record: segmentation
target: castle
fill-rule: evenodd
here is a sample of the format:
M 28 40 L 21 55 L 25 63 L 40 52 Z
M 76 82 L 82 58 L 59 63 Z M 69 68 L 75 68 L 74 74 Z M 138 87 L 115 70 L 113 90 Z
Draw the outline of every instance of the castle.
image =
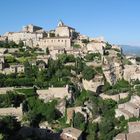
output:
M 41 27 L 36 26 L 32 24 L 30 24 L 26 26 L 23 27 L 21 31 L 17 32 L 9 32 L 5 33 L 2 37 L 3 39 L 7 38 L 9 41 L 13 41 L 17 43 L 19 43 L 19 41 L 23 41 L 25 45 L 32 47 L 41 47 L 39 48 L 53 47 L 70 48 L 72 45 L 72 41 L 78 37 L 79 35 L 79 33 L 75 31 L 75 29 L 71 27 L 67 26 L 61 21 L 60 20 L 55 30 L 46 31 Z
M 104 39 L 102 37 L 96 38 L 89 38 L 88 36 L 84 35 L 82 35 L 73 28 L 66 25 L 60 20 L 55 30 L 46 31 L 41 27 L 36 26 L 32 24 L 30 24 L 28 25 L 23 27 L 21 31 L 17 32 L 7 32 L 2 36 L 0 38 L 1 42 L 3 40 L 13 41 L 16 43 L 20 43 L 18 42 L 23 41 L 25 46 L 34 47 L 38 47 L 43 49 L 47 48 L 52 49 L 60 48 L 62 49 L 64 48 L 69 49 L 75 44 L 77 44 L 81 46 L 85 46 L 85 43 L 83 43 L 83 40 L 92 41 L 90 40 L 95 40 L 97 44 L 98 43 L 104 43 Z

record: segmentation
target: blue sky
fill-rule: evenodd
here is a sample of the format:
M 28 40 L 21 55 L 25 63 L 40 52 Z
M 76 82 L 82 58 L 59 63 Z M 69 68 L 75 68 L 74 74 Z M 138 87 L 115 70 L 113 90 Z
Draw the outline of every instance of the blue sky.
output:
M 76 30 L 82 33 L 93 37 L 100 36 L 104 36 L 106 40 L 112 43 L 121 44 L 140 45 L 140 0 L 1 0 L 0 3 L 0 35 L 8 31 L 19 31 L 23 25 L 31 23 L 41 26 L 47 30 L 55 28 L 59 19 L 63 20 L 65 24 L 69 25 L 76 28 Z

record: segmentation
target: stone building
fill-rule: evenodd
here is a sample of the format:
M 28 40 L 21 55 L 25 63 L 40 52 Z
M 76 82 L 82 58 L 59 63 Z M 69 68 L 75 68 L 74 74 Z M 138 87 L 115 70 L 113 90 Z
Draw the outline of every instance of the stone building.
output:
M 11 73 L 24 73 L 24 65 L 10 65 L 10 69 L 9 69 Z
M 28 25 L 24 27 L 23 28 L 21 31 L 17 32 L 8 32 L 4 34 L 4 37 L 7 37 L 8 41 L 13 41 L 17 43 L 20 43 L 18 42 L 23 41 L 25 45 L 27 45 L 31 47 L 34 47 L 32 46 L 36 47 L 37 45 L 37 43 L 38 41 L 46 36 L 47 36 L 46 32 L 41 29 L 43 28 L 36 26 L 35 26 L 31 24 L 29 25 Z
M 82 131 L 72 127 L 68 127 L 70 128 L 64 128 L 60 136 L 60 139 L 63 140 L 82 140 Z
M 140 122 L 128 122 L 128 133 L 121 133 L 116 136 L 113 140 L 140 140 Z
M 0 115 L 3 116 L 14 116 L 19 120 L 23 119 L 22 118 L 23 113 L 22 110 L 22 106 L 15 108 L 11 107 L 7 108 L 0 108 Z
M 119 108 L 115 110 L 116 114 L 115 117 L 117 117 L 124 116 L 126 120 L 127 119 L 134 117 L 138 117 L 136 118 L 140 117 L 140 97 L 136 95 L 137 96 L 131 96 L 131 100 L 130 101 L 123 104 L 119 104 L 118 107 Z
M 32 32 L 30 33 L 36 32 L 42 30 L 43 30 L 43 28 L 38 26 L 32 25 L 34 24 L 30 24 L 26 26 L 23 26 L 22 31 L 25 32 Z
M 129 133 L 140 131 L 140 122 L 139 121 L 137 122 L 128 122 L 128 129 Z
M 47 31 L 49 32 L 44 31 L 42 27 L 40 27 L 30 24 L 26 26 L 24 26 L 20 32 L 9 32 L 5 33 L 3 37 L 7 38 L 9 41 L 13 41 L 17 43 L 19 43 L 19 41 L 23 41 L 25 45 L 32 47 L 36 47 L 45 48 L 55 47 L 70 48 L 72 44 L 72 40 L 76 38 L 77 38 L 78 34 L 75 30 L 74 28 L 67 26 L 61 21 L 58 24 L 58 25 L 55 30 Z
M 59 21 L 58 25 L 55 30 L 55 36 L 58 37 L 63 37 L 74 38 L 75 30 L 74 28 L 67 26 L 61 21 Z
M 39 41 L 38 40 L 38 45 L 42 47 L 40 48 L 53 48 L 57 47 L 64 48 L 70 48 L 71 46 L 71 38 L 67 37 L 48 37 L 44 38 Z
M 84 116 L 85 120 L 86 123 L 89 116 L 89 118 L 92 118 L 92 114 L 89 108 L 87 107 L 77 106 L 79 107 L 75 107 L 67 108 L 67 122 L 66 123 L 70 124 L 72 122 L 74 113 L 78 113 L 78 112 L 82 114 Z
M 50 87 L 46 90 L 37 90 L 37 94 L 38 94 L 40 99 L 45 100 L 43 101 L 47 102 L 52 99 L 57 99 L 55 98 L 60 99 L 65 99 L 63 98 L 71 99 L 71 93 L 69 93 L 68 89 L 68 85 L 65 87 Z

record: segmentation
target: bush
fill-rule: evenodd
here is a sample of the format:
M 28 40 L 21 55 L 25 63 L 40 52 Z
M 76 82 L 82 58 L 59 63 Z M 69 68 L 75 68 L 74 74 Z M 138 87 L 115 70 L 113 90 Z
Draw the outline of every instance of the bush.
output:
M 99 53 L 90 53 L 86 55 L 85 58 L 87 61 L 92 61 L 96 59 L 101 60 L 101 54 Z
M 90 67 L 86 66 L 85 66 L 82 72 L 83 79 L 85 79 L 89 81 L 89 80 L 93 79 L 96 73 L 94 69 Z

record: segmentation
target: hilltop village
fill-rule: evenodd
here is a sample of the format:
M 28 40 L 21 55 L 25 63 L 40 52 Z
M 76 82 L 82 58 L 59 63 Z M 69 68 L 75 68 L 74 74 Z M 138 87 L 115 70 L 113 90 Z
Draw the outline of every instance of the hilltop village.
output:
M 17 32 L 8 32 L 1 36 L 0 37 L 0 120 L 0 139 L 3 140 L 74 140 L 140 140 L 140 58 L 133 56 L 125 56 L 120 46 L 114 45 L 109 43 L 102 37 L 92 38 L 81 34 L 73 28 L 66 25 L 60 20 L 55 30 L 46 31 L 41 27 L 35 26 L 31 24 L 23 27 L 21 31 Z

